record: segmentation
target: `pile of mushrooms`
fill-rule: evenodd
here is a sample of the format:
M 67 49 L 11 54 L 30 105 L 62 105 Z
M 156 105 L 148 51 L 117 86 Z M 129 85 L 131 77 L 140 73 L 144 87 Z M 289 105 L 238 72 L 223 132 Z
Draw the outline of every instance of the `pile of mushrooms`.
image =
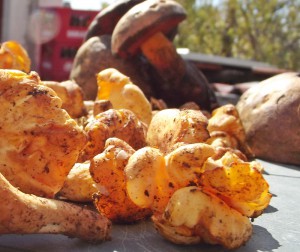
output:
M 186 12 L 182 6 L 173 0 L 148 0 L 144 1 L 130 0 L 119 0 L 100 11 L 89 26 L 84 42 L 76 54 L 71 72 L 69 77 L 82 87 L 86 100 L 94 100 L 97 93 L 96 73 L 108 68 L 115 68 L 124 74 L 130 77 L 131 81 L 140 87 L 149 100 L 153 98 L 163 100 L 168 107 L 179 107 L 189 102 L 194 102 L 202 109 L 210 111 L 217 106 L 216 98 L 205 76 L 193 65 L 182 58 L 177 52 L 173 42 L 179 23 L 186 19 Z

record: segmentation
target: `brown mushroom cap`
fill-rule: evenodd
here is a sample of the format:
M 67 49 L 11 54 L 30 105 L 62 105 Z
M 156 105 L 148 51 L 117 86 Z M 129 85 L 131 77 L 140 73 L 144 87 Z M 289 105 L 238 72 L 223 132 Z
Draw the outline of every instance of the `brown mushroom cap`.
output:
M 116 68 L 125 75 L 130 77 L 131 81 L 141 88 L 146 96 L 149 97 L 153 96 L 152 88 L 150 83 L 152 83 L 147 69 L 148 67 L 146 62 L 141 62 L 140 58 L 136 58 L 128 60 L 113 57 L 111 53 L 111 35 L 94 36 L 83 43 L 77 52 L 73 63 L 69 79 L 74 80 L 82 89 L 84 93 L 84 100 L 93 100 L 96 98 L 98 87 L 97 85 L 96 74 L 101 71 L 107 68 Z
M 89 26 L 85 37 L 85 41 L 92 37 L 97 36 L 99 36 L 107 34 L 111 35 L 117 23 L 122 16 L 131 8 L 135 5 L 144 1 L 145 0 L 118 0 L 120 1 L 116 1 L 105 8 L 96 15 L 93 20 Z
M 272 162 L 300 165 L 300 88 L 300 74 L 296 72 L 288 72 L 279 74 L 262 81 L 259 84 L 252 87 L 243 93 L 236 105 L 246 133 L 247 142 L 257 158 L 268 160 Z
M 186 18 L 186 13 L 183 7 L 175 1 L 169 0 L 148 0 L 136 5 L 123 15 L 117 24 L 112 34 L 112 51 L 113 55 L 118 55 L 124 58 L 130 57 L 136 54 L 142 43 L 157 32 L 161 32 L 167 35 L 171 31 L 182 21 Z

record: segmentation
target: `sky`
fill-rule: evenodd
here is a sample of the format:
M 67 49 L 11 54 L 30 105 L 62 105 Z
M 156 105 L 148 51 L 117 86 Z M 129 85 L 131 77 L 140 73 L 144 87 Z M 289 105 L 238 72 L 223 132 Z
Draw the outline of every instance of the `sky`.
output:
M 72 8 L 74 9 L 89 10 L 100 10 L 102 6 L 103 3 L 107 3 L 110 1 L 104 0 L 64 0 L 64 2 L 68 2 L 70 3 Z

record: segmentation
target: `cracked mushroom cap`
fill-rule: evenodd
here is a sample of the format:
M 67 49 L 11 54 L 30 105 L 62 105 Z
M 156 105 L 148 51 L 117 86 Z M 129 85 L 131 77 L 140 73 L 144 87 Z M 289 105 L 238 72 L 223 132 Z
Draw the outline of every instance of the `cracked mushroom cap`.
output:
M 88 29 L 87 33 L 85 37 L 85 41 L 92 37 L 96 36 L 100 36 L 106 34 L 112 34 L 113 31 L 120 18 L 131 8 L 135 5 L 144 1 L 145 0 L 118 0 L 108 6 L 98 13 L 93 20 L 89 26 Z
M 114 55 L 118 55 L 125 58 L 135 55 L 139 49 L 141 44 L 156 33 L 161 32 L 167 36 L 169 33 L 174 31 L 178 24 L 186 18 L 186 13 L 183 7 L 175 1 L 169 0 L 148 0 L 134 6 L 126 13 L 122 17 L 117 24 L 112 34 L 112 52 Z

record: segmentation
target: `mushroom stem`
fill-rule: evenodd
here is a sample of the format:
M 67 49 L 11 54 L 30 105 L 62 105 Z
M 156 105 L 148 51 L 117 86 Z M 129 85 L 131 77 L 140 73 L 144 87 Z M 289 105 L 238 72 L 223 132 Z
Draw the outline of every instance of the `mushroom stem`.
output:
M 80 206 L 57 200 L 44 198 L 33 195 L 23 193 L 9 183 L 4 176 L 0 172 L 0 197 L 2 201 L 0 208 L 1 215 L 0 218 L 0 234 L 35 234 L 39 233 L 58 234 L 63 234 L 72 237 L 77 237 L 84 240 L 94 242 L 104 241 L 109 239 L 110 229 L 111 225 L 109 220 L 95 211 L 87 209 L 86 207 Z
M 150 63 L 156 70 L 160 76 L 162 78 L 166 81 L 171 82 L 177 82 L 182 79 L 186 72 L 185 62 L 177 52 L 175 47 L 172 42 L 168 38 L 167 40 L 166 36 L 161 32 L 156 33 L 148 39 L 141 45 L 141 49 L 144 55 Z

